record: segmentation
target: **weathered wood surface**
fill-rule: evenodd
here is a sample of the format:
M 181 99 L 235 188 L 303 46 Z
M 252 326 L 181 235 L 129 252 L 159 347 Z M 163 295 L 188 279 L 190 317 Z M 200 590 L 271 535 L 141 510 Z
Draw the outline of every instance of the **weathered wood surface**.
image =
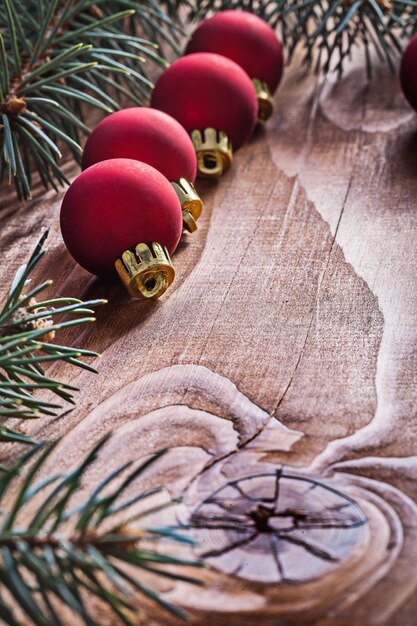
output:
M 2 261 L 0 278 L 4 286 L 32 248 L 42 227 L 51 227 L 50 250 L 39 272 L 56 279 L 55 292 L 82 297 L 107 297 L 110 304 L 99 311 L 96 326 L 71 331 L 71 341 L 99 352 L 100 377 L 55 366 L 53 371 L 81 388 L 77 407 L 59 419 L 43 419 L 23 426 L 34 437 L 63 437 L 49 467 L 69 468 L 107 431 L 115 431 L 89 478 L 91 485 L 105 471 L 169 445 L 173 450 L 146 474 L 144 486 L 164 483 L 173 496 L 182 496 L 184 504 L 169 510 L 173 520 L 193 520 L 199 549 L 213 567 L 204 574 L 208 585 L 202 591 L 157 580 L 169 599 L 180 603 L 200 626 L 299 624 L 303 626 L 414 626 L 417 609 L 417 514 L 415 481 L 417 477 L 416 366 L 417 119 L 403 99 L 396 79 L 385 69 L 378 70 L 371 84 L 353 65 L 340 85 L 306 73 L 294 64 L 277 94 L 275 117 L 236 156 L 233 169 L 219 182 L 198 185 L 206 204 L 197 232 L 183 241 L 175 257 L 177 280 L 160 302 L 146 303 L 130 302 L 122 287 L 95 280 L 73 263 L 60 240 L 58 221 L 60 196 L 39 190 L 30 204 L 17 206 L 12 197 L 5 198 L 0 216 Z M 157 623 L 174 624 L 176 620 L 148 607 Z M 4 446 L 2 456 L 13 453 Z

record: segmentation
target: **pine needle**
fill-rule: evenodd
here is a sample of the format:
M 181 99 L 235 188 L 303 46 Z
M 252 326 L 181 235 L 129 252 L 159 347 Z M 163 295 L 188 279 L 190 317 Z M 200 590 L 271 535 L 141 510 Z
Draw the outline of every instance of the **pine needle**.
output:
M 158 6 L 153 0 L 146 0 L 140 3 L 127 0 L 79 0 L 75 2 L 56 0 L 46 3 L 42 0 L 0 0 L 0 169 L 9 184 L 13 181 L 19 198 L 30 198 L 31 175 L 30 162 L 46 188 L 69 184 L 60 167 L 61 146 L 67 146 L 79 162 L 80 156 L 80 133 L 89 133 L 83 121 L 83 110 L 79 104 L 109 113 L 120 108 L 120 101 L 128 96 L 135 104 L 145 104 L 153 86 L 144 65 L 150 63 L 164 67 L 167 63 L 154 49 L 161 41 L 176 46 L 180 29 Z M 140 31 L 146 34 L 146 38 L 136 35 Z
M 42 301 L 34 300 L 40 293 L 51 286 L 51 281 L 46 281 L 24 293 L 25 289 L 30 282 L 30 275 L 41 260 L 45 252 L 44 244 L 47 233 L 45 233 L 26 265 L 20 267 L 15 276 L 8 296 L 0 314 L 0 416 L 4 418 L 15 418 L 32 419 L 47 415 L 57 415 L 62 409 L 62 405 L 45 400 L 39 393 L 47 389 L 66 402 L 74 403 L 73 392 L 76 388 L 51 378 L 42 368 L 42 364 L 59 361 L 94 372 L 97 371 L 80 359 L 99 356 L 92 351 L 49 343 L 52 338 L 64 328 L 94 321 L 93 308 L 106 302 L 102 300 L 93 300 L 86 302 L 73 298 L 49 298 Z M 31 439 L 3 425 L 0 429 L 0 441 L 24 443 L 31 443 Z M 72 319 L 67 319 L 68 315 L 76 316 Z
M 169 555 L 169 542 L 184 543 L 183 538 L 170 528 L 130 528 L 119 516 L 117 528 L 108 530 L 105 522 L 116 514 L 112 510 L 128 511 L 139 498 L 144 502 L 155 493 L 155 489 L 139 494 L 130 502 L 123 499 L 128 486 L 141 477 L 146 468 L 157 461 L 162 453 L 156 453 L 140 464 L 128 463 L 107 475 L 76 508 L 72 504 L 74 494 L 84 487 L 84 478 L 97 459 L 109 437 L 107 436 L 91 449 L 83 461 L 73 470 L 47 477 L 40 481 L 36 478 L 44 467 L 57 443 L 33 445 L 13 466 L 0 473 L 0 505 L 7 499 L 9 504 L 0 519 L 0 619 L 9 626 L 23 626 L 13 613 L 16 602 L 30 622 L 44 626 L 56 626 L 61 624 L 59 617 L 60 607 L 65 607 L 84 624 L 90 626 L 97 623 L 87 604 L 83 600 L 84 592 L 100 598 L 115 619 L 115 623 L 134 624 L 136 608 L 133 602 L 135 596 L 145 595 L 170 613 L 185 618 L 185 612 L 169 602 L 142 580 L 147 572 L 188 584 L 200 584 L 200 580 L 188 571 L 202 566 L 202 562 Z M 127 571 L 126 564 L 136 569 L 134 577 Z M 159 542 L 162 551 L 154 550 L 155 541 Z M 26 510 L 30 504 L 32 512 L 29 517 Z

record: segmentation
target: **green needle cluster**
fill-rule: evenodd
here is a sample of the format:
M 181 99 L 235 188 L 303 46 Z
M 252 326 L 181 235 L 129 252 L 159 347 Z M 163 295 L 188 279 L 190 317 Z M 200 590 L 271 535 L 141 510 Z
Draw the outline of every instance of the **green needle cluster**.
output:
M 121 108 L 121 102 L 139 105 L 146 103 L 152 84 L 149 76 L 154 65 L 166 66 L 166 62 L 158 52 L 160 41 L 176 48 L 180 30 L 167 16 L 155 0 L 136 2 L 125 0 L 0 0 L 0 138 L 1 142 L 0 179 L 14 182 L 19 198 L 30 198 L 33 171 L 38 173 L 45 187 L 65 186 L 68 181 L 59 163 L 61 156 L 59 144 L 67 146 L 75 159 L 79 161 L 82 150 L 80 144 L 81 136 L 89 132 L 85 122 L 85 114 L 91 107 L 102 110 L 106 114 Z
M 371 75 L 373 61 L 372 50 L 394 70 L 402 49 L 403 37 L 408 38 L 415 32 L 417 24 L 417 2 L 413 0 L 201 0 L 178 0 L 174 2 L 168 0 L 165 4 L 169 14 L 174 16 L 182 5 L 190 20 L 200 20 L 210 13 L 228 9 L 239 9 L 256 13 L 274 27 L 279 27 L 289 60 L 298 47 L 304 50 L 304 61 L 325 72 L 334 71 L 341 75 L 354 46 L 362 46 L 365 54 L 366 72 Z
M 38 301 L 39 295 L 50 286 L 52 281 L 47 280 L 25 291 L 30 281 L 30 275 L 45 254 L 44 243 L 47 234 L 45 232 L 28 262 L 18 270 L 0 314 L 0 419 L 15 418 L 31 419 L 45 415 L 56 415 L 62 408 L 61 404 L 43 399 L 42 392 L 48 390 L 61 400 L 74 404 L 73 393 L 78 390 L 70 385 L 50 378 L 43 368 L 52 362 L 61 361 L 95 372 L 94 368 L 84 362 L 81 358 L 98 356 L 95 352 L 58 345 L 52 342 L 55 334 L 64 328 L 94 321 L 92 307 L 103 304 L 105 300 L 93 300 L 86 302 L 73 298 L 62 297 Z M 31 442 L 26 436 L 0 424 L 0 441 Z
M 173 614 L 185 618 L 183 611 L 168 602 L 144 580 L 140 572 L 198 584 L 197 580 L 187 574 L 188 569 L 201 564 L 170 555 L 165 542 L 193 543 L 185 534 L 187 528 L 138 528 L 141 518 L 167 505 L 142 506 L 161 489 L 144 490 L 139 486 L 142 473 L 165 452 L 160 452 L 137 463 L 128 462 L 93 486 L 81 504 L 73 502 L 76 492 L 83 488 L 83 478 L 96 459 L 108 436 L 92 449 L 82 463 L 69 472 L 50 475 L 44 468 L 57 443 L 38 443 L 4 423 L 8 418 L 31 419 L 46 415 L 58 415 L 62 408 L 60 404 L 45 400 L 42 394 L 47 390 L 59 399 L 74 404 L 73 394 L 75 387 L 51 378 L 43 367 L 57 360 L 95 372 L 82 358 L 98 356 L 93 352 L 52 343 L 54 335 L 64 328 L 94 321 L 92 307 L 106 302 L 102 300 L 83 301 L 73 298 L 55 298 L 37 301 L 40 294 L 52 284 L 49 279 L 29 289 L 30 277 L 45 253 L 45 232 L 27 264 L 18 269 L 0 315 L 0 421 L 0 442 L 27 444 L 26 450 L 12 466 L 0 466 L 0 622 L 9 626 L 25 626 L 28 622 L 40 626 L 63 626 L 62 606 L 87 626 L 100 626 L 93 615 L 91 598 L 95 596 L 114 616 L 116 623 L 133 626 L 138 606 L 137 595 L 145 596 Z M 133 497 L 123 500 L 123 494 L 134 481 L 139 487 Z M 155 541 L 164 542 L 158 552 L 153 548 Z M 135 513 L 135 506 L 141 503 L 141 514 Z M 38 475 L 47 476 L 39 482 Z
M 83 486 L 83 478 L 96 459 L 107 438 L 97 444 L 76 468 L 69 472 L 49 476 L 40 481 L 36 478 L 44 467 L 56 444 L 40 444 L 33 446 L 9 469 L 0 473 L 0 506 L 7 500 L 7 507 L 2 509 L 0 517 L 0 620 L 10 626 L 23 626 L 28 620 L 38 626 L 65 626 L 61 616 L 63 606 L 87 626 L 100 626 L 92 614 L 89 598 L 97 598 L 115 618 L 115 623 L 133 626 L 137 612 L 136 596 L 146 596 L 173 614 L 184 617 L 182 611 L 165 600 L 142 579 L 146 573 L 197 584 L 197 580 L 187 574 L 189 568 L 199 566 L 199 562 L 156 552 L 152 547 L 156 541 L 191 543 L 190 539 L 175 528 L 143 528 L 141 518 L 145 518 L 156 508 L 146 504 L 146 499 L 154 496 L 158 489 L 151 489 L 128 499 L 122 498 L 127 488 L 153 463 L 165 452 L 161 452 L 138 463 L 128 463 L 107 475 L 91 494 L 80 503 L 74 503 L 73 497 Z M 134 514 L 134 506 L 141 501 L 141 512 Z
M 361 46 L 364 52 L 366 72 L 370 78 L 372 74 L 372 66 L 376 56 L 380 62 L 387 62 L 392 72 L 396 71 L 403 46 L 402 38 L 407 31 L 411 32 L 415 28 L 417 17 L 417 2 L 413 0 L 306 0 L 302 2 L 291 0 L 286 3 L 287 36 L 291 53 L 295 50 L 299 40 L 305 51 L 305 62 L 316 64 L 316 68 L 325 72 L 334 71 L 341 76 L 354 46 Z

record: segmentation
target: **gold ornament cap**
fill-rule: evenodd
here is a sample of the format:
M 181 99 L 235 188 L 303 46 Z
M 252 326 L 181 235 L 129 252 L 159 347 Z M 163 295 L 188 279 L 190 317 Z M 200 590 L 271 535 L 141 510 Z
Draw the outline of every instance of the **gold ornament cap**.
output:
M 178 182 L 173 182 L 171 183 L 181 203 L 183 219 L 183 229 L 191 233 L 197 230 L 197 220 L 201 215 L 203 207 L 203 203 L 196 190 L 193 184 L 182 177 Z
M 207 128 L 203 131 L 197 130 L 192 131 L 191 136 L 197 156 L 197 160 L 198 176 L 202 178 L 217 178 L 224 174 L 229 168 L 231 164 L 233 156 L 231 143 L 226 133 L 217 130 L 213 128 Z
M 274 107 L 274 103 L 272 95 L 269 87 L 267 83 L 256 78 L 252 78 L 252 82 L 254 86 L 258 102 L 258 117 L 257 121 L 258 125 L 263 125 L 271 116 L 273 112 Z
M 155 241 L 150 244 L 140 243 L 135 246 L 134 250 L 126 250 L 115 262 L 116 269 L 123 283 L 132 297 L 142 299 L 157 299 L 163 294 L 174 280 L 175 274 L 167 249 Z

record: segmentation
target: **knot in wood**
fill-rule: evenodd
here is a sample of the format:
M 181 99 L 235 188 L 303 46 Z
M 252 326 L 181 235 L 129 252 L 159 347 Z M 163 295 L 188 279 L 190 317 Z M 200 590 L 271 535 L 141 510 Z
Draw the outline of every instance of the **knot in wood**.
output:
M 269 524 L 269 520 L 274 516 L 274 510 L 261 504 L 256 507 L 255 511 L 249 512 L 249 516 L 253 521 L 258 531 L 266 533 L 268 532 L 272 532 L 273 528 Z
M 194 527 L 199 555 L 223 572 L 253 581 L 266 583 L 305 582 L 322 575 L 350 555 L 362 537 L 362 527 L 367 524 L 367 518 L 357 503 L 347 495 L 322 482 L 306 476 L 286 473 L 281 470 L 274 473 L 255 475 L 228 482 L 213 493 L 196 508 L 191 517 L 191 522 Z

